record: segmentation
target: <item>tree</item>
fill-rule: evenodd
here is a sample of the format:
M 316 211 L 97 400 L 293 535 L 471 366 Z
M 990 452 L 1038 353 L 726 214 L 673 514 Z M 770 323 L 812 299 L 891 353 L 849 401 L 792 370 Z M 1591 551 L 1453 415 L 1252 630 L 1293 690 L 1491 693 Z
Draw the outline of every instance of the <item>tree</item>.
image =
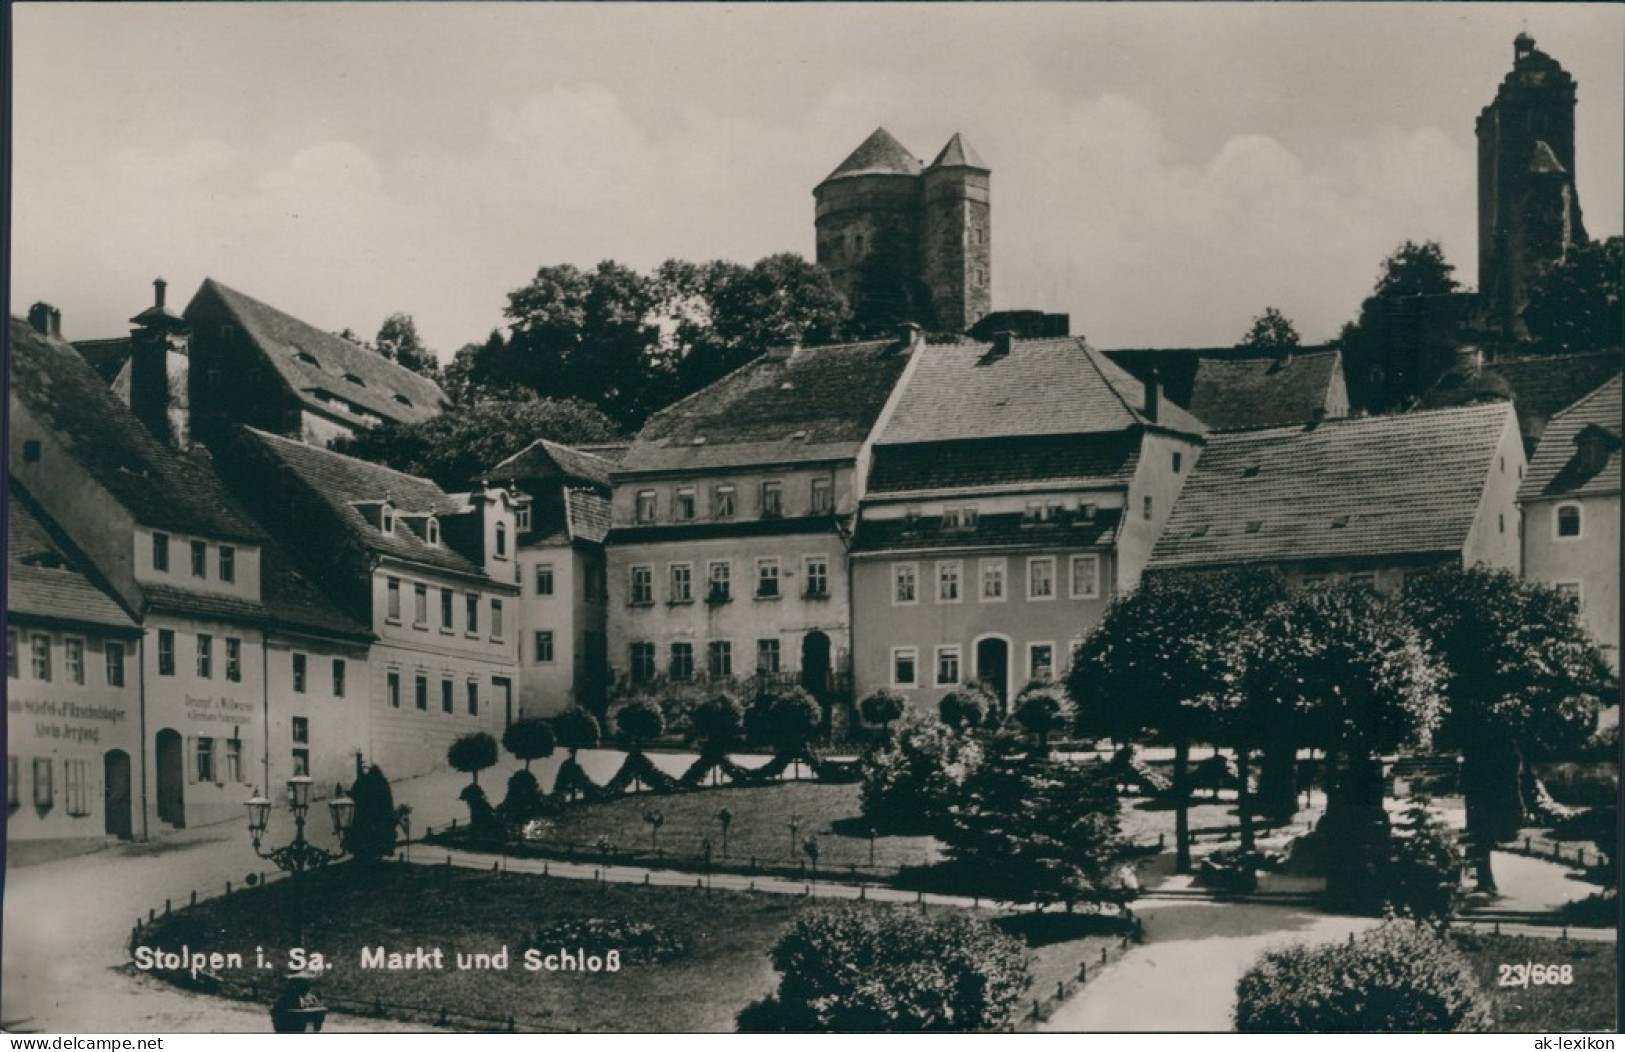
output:
M 709 754 L 723 754 L 738 744 L 743 738 L 744 710 L 734 698 L 726 694 L 719 694 L 702 702 L 695 707 L 690 717 L 690 729 L 692 740 L 700 743 L 703 752 Z
M 1282 352 L 1294 350 L 1300 345 L 1300 337 L 1293 323 L 1272 305 L 1253 320 L 1251 327 L 1237 346 L 1263 352 Z
M 1378 755 L 1407 746 L 1425 746 L 1442 714 L 1440 686 L 1445 671 L 1403 609 L 1369 589 L 1351 584 L 1302 589 L 1277 604 L 1237 640 L 1241 691 L 1254 700 L 1252 718 L 1326 751 L 1328 764 L 1327 811 L 1318 829 L 1326 844 L 1328 891 L 1335 898 L 1364 900 L 1376 882 L 1377 871 L 1387 853 L 1389 831 Z
M 534 717 L 526 717 L 515 721 L 506 728 L 502 737 L 502 744 L 510 754 L 523 761 L 527 772 L 533 760 L 546 758 L 555 752 L 556 742 L 552 726 L 545 720 Z
M 939 714 L 944 723 L 957 731 L 973 730 L 982 727 L 990 713 L 997 710 L 997 698 L 979 684 L 972 683 L 963 685 L 944 695 L 939 704 Z
M 441 372 L 438 360 L 433 351 L 426 347 L 418 334 L 414 320 L 411 315 L 399 312 L 389 315 L 381 325 L 372 348 L 383 356 L 410 370 L 433 380 L 440 380 Z
M 1528 302 L 1521 315 L 1535 348 L 1546 354 L 1568 353 L 1620 348 L 1622 344 L 1621 276 L 1625 271 L 1625 255 L 1619 235 L 1602 242 L 1590 242 L 1569 252 L 1566 258 L 1541 275 L 1530 287 Z
M 454 740 L 448 750 L 447 757 L 449 765 L 459 772 L 472 774 L 472 785 L 478 786 L 479 772 L 495 765 L 498 759 L 498 748 L 496 740 L 486 732 L 475 732 L 463 735 Z
M 1405 606 L 1450 673 L 1445 687 L 1446 715 L 1437 741 L 1462 753 L 1461 779 L 1467 810 L 1467 834 L 1480 890 L 1495 890 L 1491 861 L 1492 846 L 1515 835 L 1532 810 L 1524 791 L 1529 759 L 1581 745 L 1590 733 L 1610 678 L 1609 669 L 1581 621 L 1572 598 L 1506 570 L 1446 568 L 1407 580 Z
M 1383 261 L 1380 274 L 1373 293 L 1376 297 L 1394 297 L 1434 295 L 1455 292 L 1460 284 L 1452 277 L 1455 267 L 1446 260 L 1441 246 L 1438 242 L 1429 240 L 1419 244 L 1407 239 Z
M 542 438 L 567 444 L 602 441 L 616 437 L 615 425 L 601 413 L 582 402 L 545 399 L 526 394 L 513 397 L 486 397 L 456 405 L 428 420 L 410 424 L 388 424 L 333 443 L 336 451 L 432 480 L 447 488 L 465 488 L 502 460 Z
M 600 741 L 600 725 L 593 715 L 582 708 L 574 707 L 553 718 L 552 724 L 557 743 L 569 751 L 570 759 L 574 761 L 580 748 L 596 748 Z
M 862 782 L 860 799 L 863 814 L 872 826 L 900 832 L 928 834 L 938 832 L 947 821 L 950 809 L 960 798 L 964 782 L 980 761 L 982 748 L 976 741 L 941 722 L 917 715 L 907 717 L 897 734 L 864 754 L 860 763 Z
M 640 751 L 643 745 L 659 737 L 664 730 L 664 718 L 659 706 L 646 700 L 635 700 L 620 707 L 615 714 L 616 726 L 621 736 L 633 751 Z
M 1439 930 L 1407 921 L 1390 921 L 1348 945 L 1298 946 L 1266 952 L 1238 982 L 1235 1026 L 1242 1033 L 1418 1032 L 1439 1033 L 1485 1032 L 1493 1027 L 1492 1001 L 1463 954 Z
M 1286 591 L 1280 576 L 1259 570 L 1217 573 L 1178 572 L 1145 576 L 1134 591 L 1118 595 L 1075 656 L 1066 685 L 1078 706 L 1079 733 L 1125 741 L 1154 733 L 1175 747 L 1173 791 L 1176 808 L 1176 866 L 1182 873 L 1190 870 L 1189 821 L 1189 753 L 1193 741 L 1214 740 L 1222 731 L 1221 713 L 1236 702 L 1234 641 L 1238 632 L 1255 623 Z M 1277 744 L 1276 752 L 1292 762 L 1296 744 Z M 1244 831 L 1250 834 L 1243 801 Z
M 389 782 L 377 765 L 371 765 L 359 776 L 349 793 L 355 805 L 350 825 L 342 839 L 342 848 L 360 862 L 375 862 L 393 854 L 397 844 L 395 807 Z
M 1418 796 L 1407 806 L 1400 836 L 1396 837 L 1379 887 L 1386 907 L 1416 920 L 1447 925 L 1455 909 L 1462 863 L 1462 854 L 1453 830 L 1433 812 L 1427 799 Z
M 755 744 L 766 747 L 781 756 L 799 756 L 821 732 L 823 718 L 822 709 L 808 692 L 798 686 L 782 690 L 762 692 L 752 702 L 745 715 L 746 738 Z
M 1425 362 L 1451 356 L 1459 338 L 1453 331 L 1431 336 L 1424 331 L 1422 344 L 1411 330 L 1415 313 L 1399 301 L 1454 293 L 1459 286 L 1438 242 L 1417 243 L 1407 240 L 1385 259 L 1371 296 L 1363 301 L 1357 321 L 1344 327 L 1338 341 L 1342 352 L 1351 405 L 1375 411 L 1391 408 L 1418 394 L 1430 379 Z M 1400 347 L 1411 347 L 1415 354 L 1414 360 L 1404 355 L 1392 356 Z
M 902 717 L 907 707 L 905 699 L 898 693 L 886 688 L 879 688 L 863 698 L 859 704 L 860 713 L 865 723 L 881 725 L 884 733 L 889 735 L 891 724 Z
M 739 1028 L 748 1032 L 956 1032 L 1004 1030 L 1012 1020 L 1030 980 L 1025 954 L 1020 943 L 981 920 L 956 910 L 927 916 L 899 908 L 872 910 L 846 906 L 801 915 L 772 949 L 771 959 L 781 978 L 775 996 L 752 1005 L 739 1015 Z
M 1073 723 L 1076 715 L 1075 708 L 1063 689 L 1057 685 L 1036 681 L 1027 685 L 1017 696 L 1015 706 L 1015 718 L 1035 739 L 1041 749 L 1048 749 L 1048 735 Z
M 1019 903 L 1053 904 L 1125 902 L 1134 894 L 1121 877 L 1124 849 L 1119 833 L 1118 798 L 1113 777 L 1102 763 L 1075 764 L 1059 760 L 1015 738 L 1003 735 L 988 741 L 980 762 L 965 780 L 962 796 L 940 838 L 946 842 L 948 857 L 984 881 L 987 895 Z

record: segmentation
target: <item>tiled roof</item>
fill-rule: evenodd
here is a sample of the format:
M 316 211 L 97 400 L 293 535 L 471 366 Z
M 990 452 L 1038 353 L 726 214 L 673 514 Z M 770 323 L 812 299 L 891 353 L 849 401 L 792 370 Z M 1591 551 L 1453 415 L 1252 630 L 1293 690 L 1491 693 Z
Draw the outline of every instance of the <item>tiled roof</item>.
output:
M 1307 423 L 1326 410 L 1328 391 L 1341 374 L 1341 356 L 1336 350 L 1280 356 L 1254 357 L 1202 357 L 1198 363 L 1188 410 L 1210 427 L 1225 429 Z
M 1155 548 L 1150 568 L 1455 551 L 1465 543 L 1503 431 L 1513 419 L 1511 406 L 1503 403 L 1441 410 L 1330 421 L 1317 426 L 1285 427 L 1212 434 Z
M 827 182 L 840 178 L 879 174 L 918 176 L 921 171 L 921 162 L 905 148 L 883 127 L 879 127 L 823 181 Z
M 129 336 L 109 339 L 73 341 L 73 346 L 92 366 L 105 383 L 111 385 L 129 360 L 132 352 L 132 342 Z
M 1145 385 L 1088 346 L 1082 338 L 1015 341 L 1008 355 L 993 355 L 990 344 L 972 341 L 926 347 L 876 445 L 890 445 L 995 438 L 1113 432 L 1152 422 L 1144 415 Z M 1201 433 L 1202 425 L 1164 397 L 1157 424 L 1174 430 Z
M 572 447 L 581 452 L 590 454 L 608 461 L 612 467 L 619 464 L 630 447 L 630 442 L 580 444 Z
M 389 500 L 398 512 L 455 515 L 461 510 L 458 502 L 430 481 L 365 461 L 250 428 L 241 428 L 245 440 L 266 450 L 330 508 L 348 534 L 371 551 L 463 573 L 480 574 L 480 569 L 449 548 L 429 544 L 410 529 L 399 525 L 389 534 L 370 524 L 355 505 L 360 502 Z M 312 543 L 323 543 L 320 539 L 311 538 Z
M 569 533 L 572 538 L 596 544 L 603 544 L 611 526 L 611 502 L 603 496 L 584 488 L 571 488 L 566 491 L 566 503 Z
M 853 553 L 863 553 L 917 550 L 954 550 L 958 549 L 1088 547 L 1111 544 L 1121 517 L 1121 509 L 1103 509 L 1088 519 L 1068 517 L 1053 523 L 1024 524 L 1021 513 L 981 515 L 973 529 L 943 529 L 940 517 L 923 517 L 912 522 L 906 519 L 866 519 L 859 523 L 852 548 Z
M 811 347 L 790 352 L 770 352 L 651 417 L 614 471 L 618 474 L 709 469 L 757 464 L 813 462 L 853 458 L 875 423 L 909 357 L 894 340 Z
M 1617 375 L 1596 390 L 1552 418 L 1528 467 L 1519 494 L 1520 502 L 1545 498 L 1593 496 L 1619 493 L 1621 488 L 1621 377 Z M 1596 428 L 1608 456 L 1600 469 L 1590 472 L 1582 471 L 1576 439 Z
M 447 403 L 446 397 L 436 383 L 370 350 L 319 329 L 211 279 L 206 279 L 186 311 L 189 318 L 202 297 L 212 296 L 220 302 L 301 400 L 321 411 L 330 412 L 335 408 L 315 395 L 323 390 L 389 420 L 409 424 L 433 418 Z
M 1121 484 L 1133 475 L 1140 441 L 1136 432 L 1123 431 L 1106 434 L 1070 435 L 875 446 L 868 491 L 873 494 L 942 490 L 963 490 L 1028 482 L 1074 482 L 1084 486 Z
M 9 618 L 38 618 L 136 632 L 136 622 L 120 604 L 85 572 L 80 556 L 58 533 L 46 526 L 46 516 L 18 482 L 10 480 L 6 512 L 8 565 L 7 570 L 6 608 Z
M 118 400 L 85 359 L 66 342 L 40 335 L 23 320 L 10 319 L 11 391 L 69 451 L 78 463 L 142 524 L 148 527 L 210 537 L 258 542 L 265 534 L 255 523 L 232 510 L 217 477 L 202 459 L 183 456 L 163 445 Z
M 1522 434 L 1528 439 L 1539 439 L 1548 421 L 1559 412 L 1572 405 L 1610 379 L 1621 374 L 1621 356 L 1615 350 L 1567 355 L 1516 358 L 1491 361 L 1484 366 L 1485 373 L 1500 377 L 1510 387 Z
M 489 479 L 505 481 L 564 477 L 595 483 L 606 487 L 610 485 L 609 471 L 613 465 L 612 461 L 593 453 L 544 439 L 538 439 L 528 447 L 493 466 L 486 474 Z
M 988 170 L 988 166 L 977 153 L 963 138 L 961 134 L 956 132 L 930 165 L 931 168 L 966 167 Z

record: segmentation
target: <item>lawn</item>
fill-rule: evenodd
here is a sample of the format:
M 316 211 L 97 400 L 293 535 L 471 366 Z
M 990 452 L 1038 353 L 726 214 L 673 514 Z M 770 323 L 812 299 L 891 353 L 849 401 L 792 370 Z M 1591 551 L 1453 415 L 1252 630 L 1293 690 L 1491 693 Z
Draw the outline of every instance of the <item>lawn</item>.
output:
M 514 1015 L 520 1030 L 553 1028 L 600 1032 L 731 1032 L 737 1011 L 778 986 L 768 953 L 782 931 L 802 912 L 827 905 L 799 897 L 585 882 L 433 866 L 386 864 L 369 872 L 344 865 L 303 877 L 304 947 L 324 954 L 331 967 L 318 988 L 325 999 L 420 1007 L 414 1018 L 433 1023 L 441 1009 L 503 1020 Z M 292 882 L 285 881 L 204 903 L 161 920 L 141 935 L 140 945 L 241 953 L 252 969 L 255 947 L 263 947 L 267 960 L 279 962 L 297 941 Z M 1034 996 L 1100 953 L 1112 938 L 1058 916 L 997 918 L 984 910 L 981 915 L 1026 938 L 1035 975 Z M 642 950 L 630 949 L 622 971 L 591 974 L 524 970 L 521 954 L 528 944 L 549 952 L 598 937 L 577 935 L 586 924 L 645 925 Z M 411 952 L 416 947 L 443 949 L 444 970 L 386 971 L 359 967 L 364 946 Z M 508 970 L 457 970 L 455 953 L 495 952 L 505 945 L 512 959 Z M 267 1002 L 280 986 L 280 971 L 260 971 L 260 1000 Z M 227 980 L 246 981 L 248 974 L 221 972 Z M 855 908 L 901 908 L 863 904 Z
M 1478 977 L 1493 998 L 1497 1032 L 1546 1033 L 1611 1031 L 1616 1030 L 1617 944 L 1462 932 L 1455 934 L 1456 943 L 1468 957 Z M 1572 966 L 1572 983 L 1502 987 L 1502 965 L 1526 964 Z

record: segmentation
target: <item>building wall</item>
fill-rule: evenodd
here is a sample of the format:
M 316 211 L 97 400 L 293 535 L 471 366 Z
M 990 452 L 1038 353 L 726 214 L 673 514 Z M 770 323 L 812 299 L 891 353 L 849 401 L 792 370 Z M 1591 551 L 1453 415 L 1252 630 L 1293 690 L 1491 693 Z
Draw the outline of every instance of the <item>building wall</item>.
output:
M 519 707 L 524 716 L 550 717 L 575 704 L 597 705 L 604 674 L 603 662 L 606 606 L 602 591 L 606 584 L 603 552 L 569 544 L 524 547 L 517 555 L 520 574 Z M 550 570 L 551 592 L 543 595 L 538 582 L 538 567 Z M 550 633 L 552 658 L 539 653 L 538 632 Z
M 1573 589 L 1576 585 L 1582 618 L 1617 674 L 1619 668 L 1620 610 L 1620 497 L 1616 495 L 1552 501 L 1544 500 L 1530 502 L 1523 507 L 1523 574 L 1532 580 Z M 1581 517 L 1581 536 L 1561 539 L 1556 532 L 1557 509 L 1566 505 L 1578 505 Z
M 887 270 L 886 277 L 904 286 L 919 285 L 920 233 L 922 224 L 919 178 L 905 175 L 873 175 L 836 179 L 815 189 L 816 261 L 829 272 L 834 285 L 861 314 L 876 290 L 866 287 L 875 269 Z M 887 267 L 874 268 L 867 265 L 878 255 L 886 256 Z
M 299 425 L 298 436 L 300 440 L 312 445 L 330 447 L 336 440 L 354 437 L 357 428 L 310 410 L 301 408 L 299 412 Z
M 9 625 L 6 693 L 7 787 L 6 835 L 8 840 L 102 838 L 114 830 L 107 822 L 105 792 L 109 755 L 123 754 L 129 791 L 124 795 L 131 837 L 141 837 L 140 639 L 135 635 L 56 626 L 13 616 Z M 107 660 L 109 643 L 123 647 L 123 685 L 110 684 Z M 71 639 L 83 647 L 82 675 L 75 676 L 69 662 L 67 644 Z M 48 661 L 36 671 L 34 639 L 42 639 Z M 14 646 L 17 660 L 8 660 Z
M 297 438 L 302 434 L 301 404 L 277 370 L 259 354 L 232 315 L 224 309 L 213 295 L 199 295 L 187 306 L 185 314 L 191 326 L 190 366 L 192 433 L 197 440 L 213 446 L 233 426 L 241 424 Z
M 1117 591 L 1129 591 L 1136 586 L 1187 479 L 1194 468 L 1202 447 L 1192 439 L 1147 432 L 1142 438 L 1139 460 L 1127 494 L 1123 521 L 1117 540 L 1116 578 Z M 1176 455 L 1179 463 L 1178 470 L 1174 467 Z M 1150 515 L 1145 514 L 1149 499 Z
M 970 168 L 932 169 L 922 175 L 924 217 L 920 239 L 922 277 L 932 294 L 936 327 L 946 330 L 966 331 L 991 311 L 990 173 Z
M 1523 446 L 1513 411 L 1509 404 L 1506 408 L 1506 420 L 1493 460 L 1488 466 L 1484 488 L 1462 554 L 1463 565 L 1470 566 L 1481 563 L 1491 567 L 1519 571 L 1522 559 L 1519 536 L 1520 518 L 1516 497 L 1526 467 Z
M 133 571 L 135 579 L 141 585 L 162 585 L 202 594 L 258 603 L 261 593 L 260 550 L 258 546 L 136 526 L 132 538 L 134 549 Z M 202 574 L 197 573 L 193 561 L 193 544 L 201 544 L 203 553 Z M 166 553 L 166 566 L 160 566 L 157 550 L 161 547 Z M 229 557 L 231 580 L 225 580 L 223 565 Z
M 839 464 L 746 469 L 735 472 L 715 472 L 684 477 L 628 478 L 616 481 L 612 499 L 612 518 L 615 526 L 695 524 L 720 521 L 746 522 L 762 519 L 763 483 L 776 482 L 780 485 L 782 518 L 797 518 L 812 515 L 812 491 L 814 478 L 830 484 L 835 514 L 854 514 L 858 504 L 852 463 Z M 721 521 L 713 513 L 716 487 L 734 486 L 735 514 Z M 674 504 L 679 489 L 695 490 L 696 514 L 692 520 L 677 519 Z M 639 492 L 653 491 L 657 507 L 652 523 L 638 523 L 636 512 Z
M 285 785 L 288 778 L 299 772 L 313 777 L 315 798 L 330 797 L 335 784 L 352 785 L 357 775 L 355 757 L 367 749 L 370 733 L 371 666 L 366 648 L 312 638 L 278 635 L 266 639 L 264 656 L 270 702 L 267 711 L 266 743 L 269 765 L 268 784 L 274 789 Z M 305 669 L 302 686 L 296 678 L 296 655 L 303 658 Z M 334 667 L 338 661 L 343 663 L 342 695 Z M 304 753 L 302 765 L 296 755 L 296 750 Z

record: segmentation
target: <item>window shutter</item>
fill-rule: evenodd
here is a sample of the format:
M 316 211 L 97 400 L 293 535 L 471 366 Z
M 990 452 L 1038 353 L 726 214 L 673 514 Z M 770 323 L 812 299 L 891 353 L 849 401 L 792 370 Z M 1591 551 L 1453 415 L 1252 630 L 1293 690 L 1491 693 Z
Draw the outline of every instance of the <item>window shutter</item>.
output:
M 185 753 L 184 760 L 186 775 L 187 784 L 194 784 L 198 781 L 197 758 L 197 737 L 188 735 L 185 739 Z

